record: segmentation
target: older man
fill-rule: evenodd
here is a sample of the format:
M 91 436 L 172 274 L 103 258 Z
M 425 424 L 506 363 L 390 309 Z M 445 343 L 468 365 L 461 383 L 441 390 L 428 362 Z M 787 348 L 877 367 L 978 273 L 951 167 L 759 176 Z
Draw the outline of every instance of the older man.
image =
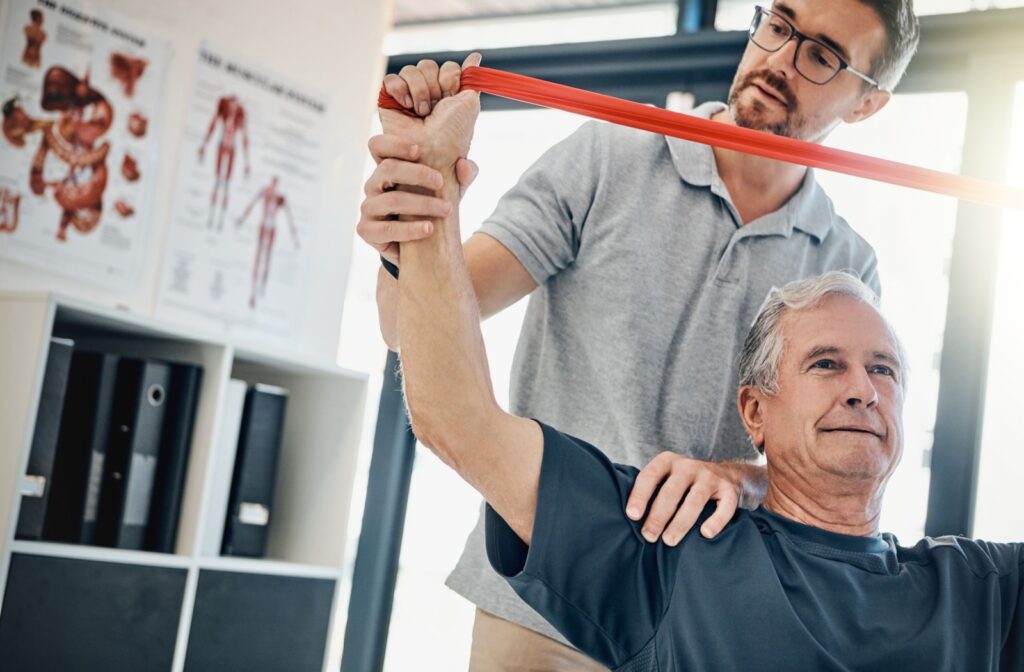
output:
M 545 153 L 501 200 L 477 233 L 465 242 L 465 259 L 484 318 L 531 294 L 512 370 L 510 404 L 514 413 L 543 420 L 603 448 L 615 462 L 645 467 L 627 509 L 643 511 L 659 475 L 671 474 L 650 505 L 643 530 L 648 539 L 677 543 L 696 520 L 710 497 L 719 504 L 715 514 L 701 521 L 701 532 L 711 538 L 730 519 L 741 496 L 747 505 L 764 496 L 765 471 L 749 463 L 756 456 L 734 411 L 735 363 L 747 328 L 770 287 L 831 270 L 848 270 L 879 290 L 874 250 L 838 214 L 808 168 L 593 121 Z M 918 28 L 910 0 L 776 0 L 752 12 L 750 38 L 726 102 L 706 102 L 693 115 L 819 143 L 840 123 L 858 123 L 883 109 L 917 45 Z M 596 670 L 601 667 L 540 636 L 562 639 L 488 567 L 481 518 L 447 584 L 479 607 L 469 667 L 475 672 L 499 669 Z M 405 267 L 396 243 L 429 235 L 433 218 L 449 207 L 433 193 L 442 181 L 419 142 L 406 131 L 416 120 L 391 111 L 382 117 L 384 134 L 369 141 L 379 166 L 368 181 L 358 231 L 388 260 Z M 423 61 L 384 79 L 388 92 L 427 119 L 433 103 L 459 90 L 460 66 Z M 393 350 L 401 343 L 395 324 L 398 282 L 381 270 L 377 293 L 382 335 Z M 404 193 L 394 185 L 420 186 L 421 193 Z M 468 181 L 469 163 L 455 162 Z
M 575 646 L 604 665 L 623 670 L 922 670 L 1024 669 L 1024 592 L 1021 584 L 1022 544 L 989 544 L 956 538 L 926 539 L 909 549 L 877 531 L 882 494 L 903 450 L 902 411 L 906 375 L 900 342 L 874 305 L 874 294 L 854 276 L 833 272 L 773 289 L 746 338 L 740 365 L 739 414 L 748 435 L 767 460 L 767 495 L 761 509 L 738 512 L 713 540 L 690 531 L 677 545 L 651 544 L 623 510 L 638 470 L 614 464 L 597 448 L 545 424 L 506 413 L 495 403 L 479 326 L 479 310 L 461 244 L 456 206 L 425 240 L 403 243 L 398 308 L 406 395 L 414 431 L 424 442 L 487 500 L 487 557 L 518 593 Z M 419 133 L 426 158 L 445 169 L 444 197 L 458 202 L 454 161 L 465 154 L 479 101 L 468 91 L 442 102 Z

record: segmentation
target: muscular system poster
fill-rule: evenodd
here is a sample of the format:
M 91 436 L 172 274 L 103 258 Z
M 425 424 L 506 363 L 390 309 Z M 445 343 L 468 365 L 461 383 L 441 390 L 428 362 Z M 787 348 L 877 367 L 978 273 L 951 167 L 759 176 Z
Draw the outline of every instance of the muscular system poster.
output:
M 324 98 L 304 91 L 272 73 L 202 45 L 200 49 L 193 94 L 187 114 L 173 208 L 162 273 L 157 311 L 161 316 L 226 328 L 236 334 L 285 340 L 299 330 L 306 294 L 304 288 L 312 258 L 323 193 L 324 158 L 322 148 L 327 132 Z
M 0 57 L 0 100 L 3 117 L 0 141 L 0 257 L 36 266 L 99 285 L 122 287 L 137 281 L 145 256 L 147 234 L 153 227 L 152 201 L 158 163 L 160 116 L 169 44 L 138 29 L 119 16 L 99 9 L 98 5 L 46 0 L 12 0 L 7 3 Z

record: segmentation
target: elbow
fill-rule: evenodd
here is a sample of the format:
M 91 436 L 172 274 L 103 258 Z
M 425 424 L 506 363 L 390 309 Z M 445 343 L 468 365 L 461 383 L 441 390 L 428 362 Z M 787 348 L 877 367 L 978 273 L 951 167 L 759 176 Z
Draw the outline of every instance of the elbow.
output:
M 468 451 L 480 444 L 482 437 L 491 435 L 497 415 L 503 413 L 497 405 L 476 405 L 472 408 L 443 403 L 436 397 L 427 399 L 406 389 L 407 410 L 412 431 L 419 441 L 447 465 L 464 478 L 469 477 L 464 471 Z
M 450 428 L 446 430 L 445 425 L 428 406 L 407 398 L 407 411 L 411 429 L 417 440 L 433 453 L 448 466 L 461 474 L 458 467 L 457 455 L 447 448 L 453 444 L 448 435 Z

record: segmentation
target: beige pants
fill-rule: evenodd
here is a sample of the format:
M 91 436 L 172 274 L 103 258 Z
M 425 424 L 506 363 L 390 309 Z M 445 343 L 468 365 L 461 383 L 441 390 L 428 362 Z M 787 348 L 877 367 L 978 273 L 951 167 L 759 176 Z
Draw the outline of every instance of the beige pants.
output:
M 573 648 L 519 625 L 495 616 L 477 608 L 473 632 L 469 672 L 608 672 L 606 668 Z

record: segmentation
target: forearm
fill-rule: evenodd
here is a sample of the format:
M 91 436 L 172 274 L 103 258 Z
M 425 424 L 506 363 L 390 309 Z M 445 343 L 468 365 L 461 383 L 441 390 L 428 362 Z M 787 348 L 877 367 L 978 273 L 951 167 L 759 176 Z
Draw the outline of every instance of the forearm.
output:
M 504 413 L 495 400 L 480 325 L 479 309 L 461 243 L 457 209 L 458 189 L 453 173 L 445 174 L 444 197 L 457 205 L 449 218 L 434 221 L 434 234 L 424 240 L 401 243 L 401 271 L 397 286 L 397 315 L 395 321 L 402 340 L 401 356 L 405 393 L 413 429 L 422 442 L 479 492 L 526 543 L 530 541 L 535 513 L 543 440 L 539 426 L 535 422 Z
M 447 218 L 434 220 L 434 233 L 426 239 L 401 243 L 401 272 L 397 284 L 397 309 L 394 322 L 400 335 L 406 398 L 418 436 L 446 462 L 455 467 L 459 461 L 457 433 L 471 430 L 474 423 L 491 421 L 500 410 L 494 398 L 479 322 L 479 308 L 465 262 L 461 241 L 458 214 L 458 187 L 453 170 L 447 170 L 441 196 L 456 206 Z M 385 279 L 383 289 L 385 300 L 390 289 Z

